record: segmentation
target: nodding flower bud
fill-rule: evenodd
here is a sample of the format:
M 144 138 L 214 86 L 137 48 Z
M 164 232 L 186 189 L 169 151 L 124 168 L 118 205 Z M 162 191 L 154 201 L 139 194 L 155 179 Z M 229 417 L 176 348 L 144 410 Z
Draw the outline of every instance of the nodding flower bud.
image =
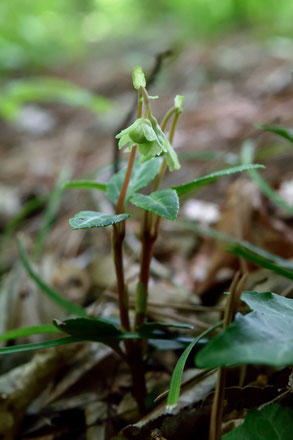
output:
M 140 144 L 150 141 L 155 141 L 156 139 L 156 135 L 153 130 L 152 127 L 151 123 L 148 119 L 142 118 L 140 118 L 133 124 L 132 129 L 129 130 L 129 136 L 135 143 Z
M 121 148 L 128 144 L 128 146 L 125 151 L 131 151 L 132 147 L 137 144 L 140 157 L 140 162 L 144 162 L 156 156 L 165 155 L 166 157 L 167 163 L 171 171 L 180 168 L 177 156 L 168 139 L 155 118 L 151 115 L 150 119 L 142 118 L 137 119 L 131 126 L 124 130 L 123 130 L 115 137 L 119 139 L 119 148 Z

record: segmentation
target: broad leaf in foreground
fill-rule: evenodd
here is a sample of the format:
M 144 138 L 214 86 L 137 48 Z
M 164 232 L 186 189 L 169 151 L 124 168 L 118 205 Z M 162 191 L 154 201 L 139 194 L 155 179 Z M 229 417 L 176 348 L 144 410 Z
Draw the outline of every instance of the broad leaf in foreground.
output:
M 283 407 L 277 404 L 276 404 L 266 406 L 259 410 L 255 409 L 248 411 L 244 423 L 230 432 L 222 436 L 222 440 L 292 440 L 293 424 L 293 411 L 287 407 Z
M 177 216 L 179 208 L 179 200 L 176 191 L 171 189 L 162 190 L 156 191 L 148 195 L 139 194 L 135 194 L 130 198 L 130 202 L 134 205 L 141 208 L 154 213 L 160 216 L 169 220 L 175 220 Z
M 210 341 L 197 355 L 195 359 L 196 365 L 200 368 L 211 368 L 234 365 L 245 364 L 257 364 L 281 367 L 293 364 L 293 300 L 275 294 L 270 292 L 243 292 L 241 299 L 254 311 L 244 316 L 238 312 L 233 323 Z
M 72 229 L 77 230 L 82 229 L 86 229 L 98 227 L 104 227 L 118 223 L 123 221 L 131 215 L 128 214 L 109 215 L 94 211 L 82 211 L 78 213 L 68 221 Z
M 278 126 L 262 124 L 256 124 L 256 127 L 265 131 L 271 132 L 276 134 L 282 137 L 291 142 L 293 142 L 293 131 L 287 128 Z
M 252 169 L 260 168 L 264 168 L 264 166 L 259 164 L 253 164 L 249 165 L 242 165 L 222 170 L 204 176 L 182 185 L 171 187 L 178 192 L 179 197 L 184 194 L 195 190 L 202 186 L 203 186 L 221 177 L 246 171 Z
M 131 195 L 149 184 L 155 177 L 158 173 L 160 169 L 162 161 L 162 158 L 158 157 L 159 158 L 154 158 L 144 163 L 141 163 L 137 160 L 134 165 L 129 183 L 125 200 L 127 202 Z M 107 185 L 107 197 L 115 204 L 117 204 L 123 182 L 125 177 L 126 171 L 126 167 L 125 167 L 111 178 Z

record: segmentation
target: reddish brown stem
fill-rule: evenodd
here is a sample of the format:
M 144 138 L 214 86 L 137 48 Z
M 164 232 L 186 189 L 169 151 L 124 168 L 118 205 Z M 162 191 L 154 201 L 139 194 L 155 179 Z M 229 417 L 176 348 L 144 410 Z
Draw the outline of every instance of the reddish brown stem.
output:
M 140 265 L 140 272 L 136 295 L 136 306 L 135 329 L 137 329 L 144 321 L 147 307 L 148 285 L 150 273 L 150 267 L 153 251 L 153 247 L 158 235 L 160 220 L 160 216 L 155 216 L 155 223 L 153 228 L 153 214 L 146 211 L 144 215 L 142 237 L 142 253 Z M 167 112 L 161 123 L 161 128 L 165 129 L 171 117 L 174 115 L 170 130 L 169 137 L 170 143 L 172 143 L 174 137 L 175 131 L 179 116 L 179 114 L 174 107 Z M 166 158 L 164 157 L 159 173 L 154 184 L 153 191 L 157 190 L 164 176 L 167 166 Z
M 117 283 L 118 296 L 120 316 L 122 326 L 125 330 L 130 331 L 130 326 L 128 310 L 128 295 L 125 286 L 124 278 L 123 261 L 123 250 L 122 246 L 124 238 L 125 232 L 125 227 L 124 223 L 120 224 L 113 224 L 113 252 L 115 269 L 116 273 Z

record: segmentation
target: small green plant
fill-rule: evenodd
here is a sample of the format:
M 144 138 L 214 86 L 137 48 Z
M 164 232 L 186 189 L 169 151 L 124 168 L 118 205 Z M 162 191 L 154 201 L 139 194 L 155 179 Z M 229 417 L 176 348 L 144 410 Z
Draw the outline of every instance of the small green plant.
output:
M 25 335 L 44 333 L 55 333 L 59 338 L 36 344 L 18 345 L 0 348 L 0 353 L 8 353 L 49 347 L 81 341 L 95 341 L 107 344 L 129 364 L 133 381 L 133 394 L 141 411 L 145 409 L 146 386 L 145 381 L 145 356 L 146 344 L 142 344 L 142 339 L 181 339 L 178 335 L 168 332 L 169 327 L 191 328 L 189 325 L 154 323 L 146 322 L 148 297 L 148 288 L 153 247 L 157 239 L 161 220 L 165 219 L 175 221 L 179 210 L 179 199 L 181 195 L 193 192 L 198 188 L 223 176 L 263 167 L 257 164 L 246 164 L 224 169 L 180 185 L 160 189 L 166 171 L 175 172 L 181 167 L 176 153 L 172 146 L 179 117 L 183 109 L 183 96 L 176 96 L 173 106 L 167 112 L 160 125 L 152 112 L 144 74 L 138 65 L 133 72 L 133 84 L 137 92 L 137 118 L 131 125 L 116 135 L 119 140 L 119 148 L 123 148 L 130 154 L 127 166 L 114 175 L 107 184 L 83 180 L 67 182 L 62 188 L 78 188 L 103 191 L 114 206 L 114 213 L 105 213 L 83 210 L 68 221 L 74 230 L 112 226 L 112 248 L 117 284 L 117 294 L 120 316 L 120 324 L 116 325 L 109 320 L 88 316 L 86 310 L 63 299 L 61 295 L 45 283 L 39 276 L 29 260 L 21 242 L 19 244 L 21 258 L 26 270 L 45 294 L 61 306 L 70 314 L 76 316 L 62 321 L 54 320 L 53 324 L 14 330 L 0 336 L 0 340 L 8 340 Z M 131 215 L 127 210 L 129 203 L 141 210 L 141 236 L 140 270 L 137 282 L 134 318 L 130 318 L 129 296 L 124 274 L 123 258 L 126 221 Z M 152 183 L 152 191 L 148 195 L 138 192 Z M 180 377 L 177 381 L 177 395 L 180 388 Z

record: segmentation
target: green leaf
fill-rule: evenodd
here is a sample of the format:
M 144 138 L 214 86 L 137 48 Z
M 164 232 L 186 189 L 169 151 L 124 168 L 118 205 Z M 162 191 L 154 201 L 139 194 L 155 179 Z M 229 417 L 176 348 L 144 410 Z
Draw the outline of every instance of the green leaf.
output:
M 177 216 L 179 208 L 179 200 L 176 191 L 169 189 L 161 190 L 154 192 L 149 195 L 135 194 L 130 198 L 130 202 L 136 206 L 152 212 L 156 214 L 169 220 L 175 220 Z
M 292 440 L 293 422 L 293 410 L 277 404 L 268 405 L 260 409 L 255 409 L 249 410 L 245 418 L 244 423 L 230 432 L 222 436 L 222 440 Z
M 90 92 L 77 86 L 73 83 L 56 78 L 49 78 L 43 77 L 39 78 L 14 81 L 9 83 L 3 91 L 0 112 L 4 118 L 11 119 L 17 116 L 23 104 L 30 102 L 59 102 L 73 106 L 82 107 L 94 112 L 99 113 L 107 111 L 110 106 L 110 101 L 105 98 L 97 96 Z
M 57 346 L 83 341 L 84 340 L 78 338 L 72 337 L 65 337 L 63 338 L 59 338 L 54 340 L 46 341 L 38 343 L 27 344 L 21 345 L 17 345 L 8 347 L 0 348 L 0 354 L 8 354 L 27 351 L 35 350 L 44 349 L 52 347 Z
M 263 193 L 274 203 L 281 208 L 287 211 L 292 215 L 293 215 L 293 206 L 289 205 L 271 186 L 261 175 L 257 170 L 250 170 L 249 174 L 251 178 L 258 186 L 262 193 Z
M 269 184 L 261 175 L 257 170 L 249 170 L 248 173 L 250 177 L 258 186 L 261 191 L 274 203 L 278 206 L 287 211 L 293 216 L 293 206 L 290 206 Z M 241 151 L 241 155 L 243 164 L 249 164 L 253 162 L 254 158 L 254 144 L 251 140 L 246 140 L 243 145 Z
M 62 321 L 54 320 L 54 325 L 60 330 L 72 336 L 87 340 L 102 342 L 109 340 L 120 339 L 123 334 L 124 333 L 115 326 L 115 325 L 108 321 L 100 318 L 76 318 L 74 319 L 69 319 Z
M 216 230 L 212 228 L 196 224 L 195 222 L 183 221 L 175 223 L 178 226 L 182 226 L 183 228 L 192 230 L 198 233 L 203 234 L 228 244 L 227 245 L 226 250 L 242 257 L 263 267 L 267 268 L 277 273 L 290 279 L 293 279 L 293 263 L 254 245 L 246 241 L 237 239 L 229 235 Z
M 127 202 L 131 196 L 133 194 L 146 186 L 155 178 L 159 171 L 162 163 L 162 158 L 154 158 L 144 163 L 140 163 L 139 161 L 135 161 L 132 172 L 126 195 L 125 201 Z M 115 205 L 117 204 L 120 192 L 125 176 L 127 167 L 125 167 L 111 178 L 107 185 L 107 196 Z
M 98 227 L 104 227 L 118 223 L 123 221 L 131 215 L 129 214 L 109 215 L 98 212 L 92 211 L 82 211 L 78 213 L 68 221 L 72 229 L 77 230 L 82 229 L 86 229 Z
M 0 334 L 0 341 L 6 341 L 19 338 L 33 335 L 44 334 L 49 334 L 54 333 L 52 334 L 60 333 L 60 331 L 52 324 L 45 324 L 43 325 L 26 327 L 13 329 L 6 332 L 2 334 Z
M 293 364 L 293 300 L 275 294 L 270 292 L 243 292 L 241 298 L 254 311 L 244 316 L 238 312 L 233 323 L 214 338 L 196 355 L 196 365 L 200 368 L 211 368 L 234 365 L 247 364 L 255 364 L 268 365 L 278 367 L 288 366 Z
M 176 190 L 179 196 L 188 192 L 194 191 L 194 190 L 211 182 L 217 179 L 228 175 L 246 171 L 252 169 L 260 168 L 264 168 L 264 166 L 259 164 L 253 164 L 249 165 L 242 165 L 222 170 L 212 173 L 182 185 L 171 187 Z
M 81 307 L 63 298 L 61 294 L 54 289 L 47 285 L 38 275 L 34 270 L 28 258 L 23 245 L 21 241 L 18 238 L 18 247 L 20 255 L 23 265 L 26 270 L 28 274 L 35 282 L 44 293 L 53 301 L 61 307 L 71 314 L 82 316 L 87 316 L 86 311 Z
M 227 246 L 228 251 L 244 258 L 249 261 L 271 270 L 289 279 L 293 279 L 293 267 L 292 262 L 285 260 L 280 257 L 263 250 L 249 243 L 246 243 L 239 240 L 238 244 L 235 239 L 235 243 Z
M 84 189 L 94 189 L 104 191 L 106 191 L 107 187 L 107 184 L 105 183 L 88 180 L 78 180 L 74 181 L 71 181 L 67 182 L 63 185 L 63 189 L 73 188 Z
M 256 124 L 256 128 L 262 129 L 262 130 L 274 133 L 282 137 L 291 142 L 293 142 L 293 131 L 287 128 L 271 125 L 263 124 L 265 125 L 260 124 Z
M 222 325 L 222 321 L 221 321 L 203 332 L 193 341 L 186 348 L 178 360 L 172 375 L 167 401 L 167 405 L 166 408 L 168 412 L 172 412 L 176 406 L 179 398 L 182 379 L 183 371 L 187 360 L 192 350 L 198 343 L 202 338 L 215 329 Z
M 136 66 L 133 70 L 132 74 L 133 80 L 133 85 L 135 89 L 139 90 L 141 86 L 142 87 L 146 87 L 146 81 L 144 73 L 141 67 L 140 66 Z

